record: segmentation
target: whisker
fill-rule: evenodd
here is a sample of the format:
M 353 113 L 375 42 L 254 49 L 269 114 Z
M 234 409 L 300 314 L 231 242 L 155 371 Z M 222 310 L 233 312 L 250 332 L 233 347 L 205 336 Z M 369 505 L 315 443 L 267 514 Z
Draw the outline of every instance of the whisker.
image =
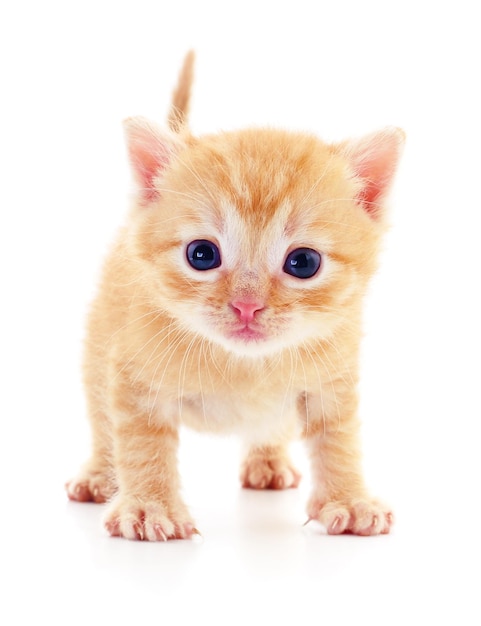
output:
M 152 373 L 148 397 L 148 402 L 150 406 L 149 423 L 153 416 L 153 412 L 157 404 L 160 391 L 162 387 L 165 376 L 169 368 L 171 361 L 178 352 L 178 348 L 184 340 L 190 333 L 188 330 L 180 328 L 175 328 L 176 334 L 172 343 L 169 343 L 165 352 L 161 355 L 162 357 Z M 158 373 L 160 368 L 165 361 L 165 364 L 160 378 L 158 380 Z M 155 397 L 153 396 L 154 386 L 156 387 Z
M 211 190 L 202 179 L 201 177 L 191 164 L 189 165 L 186 160 L 177 155 L 176 160 L 179 162 L 190 172 L 205 191 L 210 199 L 212 200 L 214 208 L 218 202 Z
M 289 377 L 286 388 L 283 398 L 281 409 L 281 416 L 284 416 L 289 395 L 292 389 L 295 373 L 297 370 L 297 357 L 294 362 L 293 349 L 290 347 L 288 347 L 288 351 L 290 359 Z M 295 368 L 293 367 L 295 362 Z
M 202 408 L 202 412 L 205 424 L 208 425 L 204 395 L 203 385 L 202 374 L 201 366 L 206 364 L 205 351 L 205 338 L 202 338 L 199 351 L 198 352 L 197 370 L 197 374 L 199 385 L 201 402 Z M 208 366 L 204 369 L 210 374 Z
M 341 418 L 340 409 L 337 397 L 336 391 L 332 377 L 329 377 L 329 381 L 333 397 L 336 407 L 337 416 L 338 420 L 337 425 L 337 432 L 339 432 L 341 424 Z M 332 362 L 329 358 L 322 344 L 319 345 L 330 365 L 332 366 Z M 325 420 L 324 422 L 324 435 L 325 433 Z
M 321 415 L 323 426 L 323 433 L 326 434 L 326 411 L 324 403 L 323 385 L 317 362 L 312 355 L 310 347 L 303 341 L 303 345 L 305 349 L 304 351 L 311 361 L 318 381 L 319 389 L 319 393 L 321 405 Z M 307 397 L 306 399 L 306 407 L 307 405 Z
M 194 335 L 191 340 L 186 349 L 183 356 L 179 370 L 178 383 L 178 406 L 179 418 L 181 419 L 183 407 L 185 382 L 187 374 L 187 367 L 190 354 L 198 339 L 197 335 Z

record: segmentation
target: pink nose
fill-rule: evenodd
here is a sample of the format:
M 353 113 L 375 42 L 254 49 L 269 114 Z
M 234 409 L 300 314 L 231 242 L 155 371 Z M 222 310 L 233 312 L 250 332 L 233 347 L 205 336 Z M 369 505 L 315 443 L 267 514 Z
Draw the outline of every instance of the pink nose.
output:
M 263 303 L 259 301 L 245 300 L 233 300 L 231 305 L 234 311 L 239 318 L 242 322 L 248 323 L 254 320 L 255 313 L 264 309 Z

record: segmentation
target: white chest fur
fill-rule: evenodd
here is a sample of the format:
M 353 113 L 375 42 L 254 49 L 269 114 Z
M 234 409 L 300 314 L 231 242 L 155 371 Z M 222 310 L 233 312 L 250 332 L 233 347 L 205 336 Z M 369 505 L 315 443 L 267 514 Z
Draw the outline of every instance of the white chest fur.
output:
M 263 397 L 258 393 L 247 394 L 234 391 L 227 394 L 195 394 L 183 397 L 171 405 L 170 410 L 180 416 L 181 422 L 196 430 L 228 434 L 238 434 L 247 442 L 253 445 L 271 444 L 277 440 L 281 441 L 286 436 L 292 437 L 296 422 L 296 394 L 291 391 L 280 390 L 280 394 L 273 397 Z

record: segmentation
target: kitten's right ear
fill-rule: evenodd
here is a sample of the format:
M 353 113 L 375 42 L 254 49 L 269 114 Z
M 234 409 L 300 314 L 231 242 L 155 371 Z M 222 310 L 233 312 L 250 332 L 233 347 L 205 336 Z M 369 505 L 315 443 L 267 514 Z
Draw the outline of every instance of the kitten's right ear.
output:
M 133 117 L 124 120 L 124 127 L 129 157 L 134 177 L 136 181 L 141 199 L 147 203 L 155 199 L 160 195 L 154 183 L 159 174 L 168 167 L 172 159 L 185 145 L 182 135 L 176 134 L 170 131 L 161 129 L 142 117 Z

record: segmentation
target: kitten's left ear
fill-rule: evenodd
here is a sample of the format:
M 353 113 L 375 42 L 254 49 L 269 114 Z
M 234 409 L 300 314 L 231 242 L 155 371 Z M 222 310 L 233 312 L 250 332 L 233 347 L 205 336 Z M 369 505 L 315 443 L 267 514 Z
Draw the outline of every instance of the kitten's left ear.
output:
M 137 183 L 141 199 L 146 202 L 153 200 L 159 195 L 155 185 L 155 180 L 159 174 L 168 167 L 174 156 L 186 145 L 181 134 L 161 129 L 142 117 L 132 117 L 124 121 L 124 128 L 126 136 L 127 146 L 134 177 Z
M 376 219 L 381 217 L 382 201 L 387 193 L 392 182 L 405 140 L 405 133 L 400 128 L 387 128 L 381 131 L 368 135 L 361 139 L 345 142 L 338 147 L 340 153 L 347 157 L 355 174 L 359 178 L 360 188 L 358 195 L 358 201 L 370 216 Z

